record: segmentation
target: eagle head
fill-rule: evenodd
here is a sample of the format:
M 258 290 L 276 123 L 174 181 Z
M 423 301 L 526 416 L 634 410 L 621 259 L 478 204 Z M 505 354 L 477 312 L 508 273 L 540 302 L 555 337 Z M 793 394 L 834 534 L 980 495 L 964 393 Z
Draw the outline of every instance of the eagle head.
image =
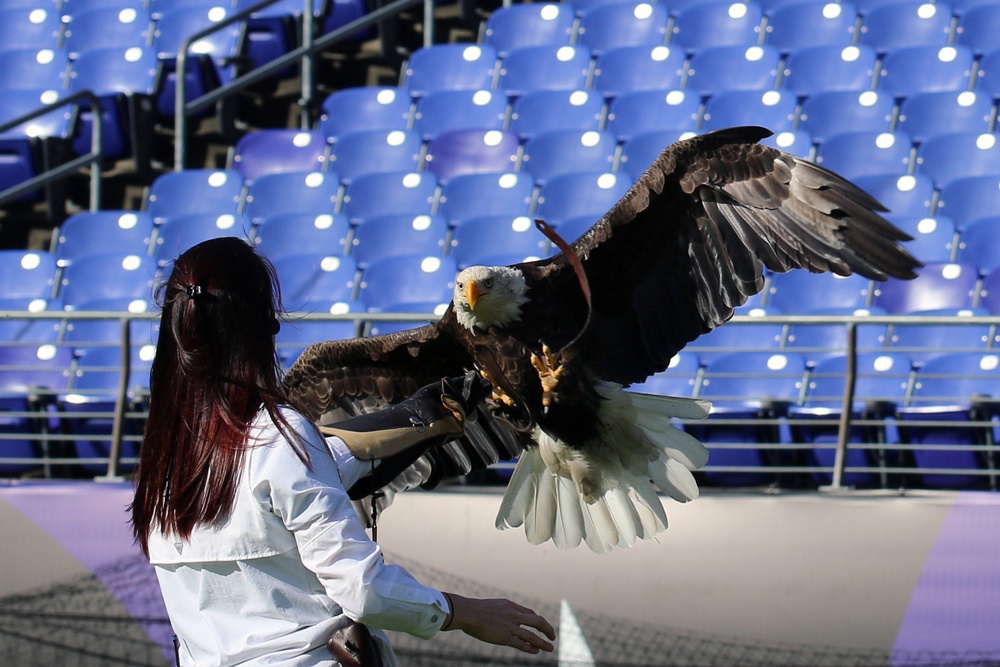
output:
M 461 271 L 456 278 L 454 294 L 454 307 L 459 323 L 471 331 L 474 327 L 486 329 L 492 326 L 502 327 L 520 319 L 521 307 L 527 300 L 528 286 L 521 271 L 511 267 L 496 267 L 472 266 Z

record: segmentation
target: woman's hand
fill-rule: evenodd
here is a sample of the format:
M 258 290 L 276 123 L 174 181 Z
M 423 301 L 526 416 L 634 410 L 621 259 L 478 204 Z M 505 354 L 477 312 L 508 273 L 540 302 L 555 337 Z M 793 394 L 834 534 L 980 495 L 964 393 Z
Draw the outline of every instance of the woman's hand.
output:
M 508 646 L 530 654 L 536 654 L 540 651 L 552 652 L 554 648 L 552 643 L 556 638 L 555 630 L 546 619 L 527 608 L 506 599 L 480 599 L 468 598 L 452 593 L 446 594 L 452 605 L 452 611 L 442 630 L 460 630 L 480 641 L 503 646 Z

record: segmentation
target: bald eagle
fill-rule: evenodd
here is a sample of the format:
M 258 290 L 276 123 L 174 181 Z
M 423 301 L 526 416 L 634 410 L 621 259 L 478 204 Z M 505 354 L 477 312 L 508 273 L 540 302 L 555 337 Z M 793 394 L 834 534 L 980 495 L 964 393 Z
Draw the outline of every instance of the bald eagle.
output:
M 496 517 L 499 529 L 523 525 L 528 541 L 572 549 L 582 542 L 599 553 L 654 537 L 668 525 L 657 490 L 682 503 L 698 496 L 693 471 L 706 463 L 709 453 L 699 441 L 670 425 L 670 417 L 697 418 L 708 415 L 709 403 L 691 399 L 646 396 L 622 389 L 662 370 L 685 345 L 729 320 L 737 307 L 764 288 L 764 268 L 781 273 L 798 267 L 814 272 L 857 273 L 874 280 L 913 278 L 920 264 L 898 244 L 910 238 L 877 213 L 886 209 L 859 188 L 817 165 L 756 142 L 771 134 L 763 128 L 738 127 L 705 134 L 669 145 L 619 202 L 576 241 L 550 258 L 507 266 L 466 268 L 456 276 L 453 301 L 439 321 L 406 331 L 375 337 L 317 343 L 305 350 L 283 381 L 293 404 L 318 423 L 327 423 L 397 401 L 424 384 L 475 369 L 491 381 L 494 390 L 461 440 L 431 451 L 389 485 L 392 490 L 434 484 L 443 477 L 482 468 L 501 458 L 520 455 Z

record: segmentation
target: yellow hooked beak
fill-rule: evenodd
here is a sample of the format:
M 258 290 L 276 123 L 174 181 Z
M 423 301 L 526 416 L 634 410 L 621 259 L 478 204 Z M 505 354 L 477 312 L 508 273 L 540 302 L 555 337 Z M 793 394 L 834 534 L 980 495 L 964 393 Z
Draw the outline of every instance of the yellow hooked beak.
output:
M 474 309 L 480 296 L 480 293 L 478 285 L 475 280 L 469 280 L 466 284 L 464 289 L 463 296 L 469 304 L 470 308 Z

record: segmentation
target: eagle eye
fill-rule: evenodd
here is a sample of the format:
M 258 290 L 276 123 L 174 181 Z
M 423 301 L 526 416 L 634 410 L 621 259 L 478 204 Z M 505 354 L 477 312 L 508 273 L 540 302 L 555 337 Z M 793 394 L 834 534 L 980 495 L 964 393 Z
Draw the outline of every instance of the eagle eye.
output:
M 492 288 L 493 284 L 493 278 L 487 278 L 484 282 L 484 286 L 487 288 Z

